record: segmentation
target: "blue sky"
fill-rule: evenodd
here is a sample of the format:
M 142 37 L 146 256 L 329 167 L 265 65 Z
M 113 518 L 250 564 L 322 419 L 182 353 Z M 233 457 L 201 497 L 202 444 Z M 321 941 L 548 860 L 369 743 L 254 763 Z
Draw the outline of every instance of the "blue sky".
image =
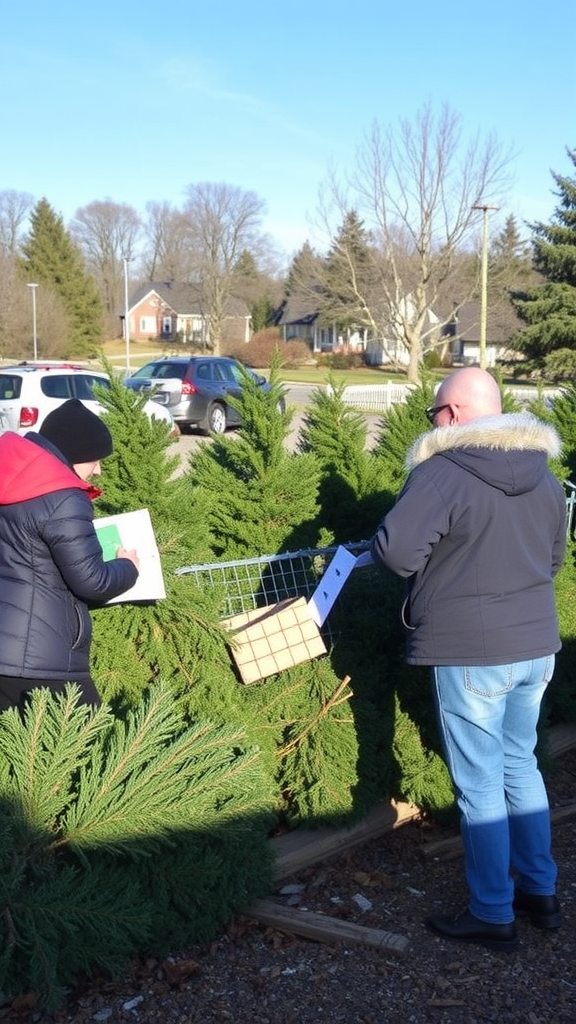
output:
M 576 73 L 575 69 L 576 3 L 572 0 L 531 3 L 526 0 L 410 0 L 269 0 L 146 0 L 22 1 L 5 5 L 0 32 L 0 80 L 3 98 L 0 161 L 0 187 L 44 196 L 67 223 L 81 205 L 108 198 L 143 211 L 148 200 L 183 204 L 186 185 L 203 181 L 223 182 L 256 192 L 266 203 L 265 228 L 289 256 L 308 238 L 315 243 L 313 223 L 319 188 L 331 164 L 345 172 L 373 123 L 397 124 L 400 117 L 412 120 L 427 101 L 439 108 L 444 102 L 462 116 L 466 133 L 492 133 L 516 154 L 512 166 L 515 182 L 506 209 L 521 220 L 550 220 L 556 204 L 550 171 L 569 175 L 574 172 L 564 150 L 576 147 Z

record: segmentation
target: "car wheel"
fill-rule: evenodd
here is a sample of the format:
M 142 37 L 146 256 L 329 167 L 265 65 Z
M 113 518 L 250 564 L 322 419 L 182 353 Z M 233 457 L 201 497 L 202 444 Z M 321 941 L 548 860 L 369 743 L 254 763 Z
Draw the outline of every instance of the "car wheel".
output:
M 215 403 L 209 407 L 207 418 L 207 424 L 210 432 L 216 434 L 223 434 L 225 431 L 227 423 L 226 418 L 226 410 L 224 406 L 218 403 Z

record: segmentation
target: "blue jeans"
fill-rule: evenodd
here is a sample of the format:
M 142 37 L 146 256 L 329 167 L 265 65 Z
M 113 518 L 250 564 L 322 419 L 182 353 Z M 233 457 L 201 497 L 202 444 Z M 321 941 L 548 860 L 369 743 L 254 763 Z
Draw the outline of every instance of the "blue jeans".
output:
M 551 854 L 551 830 L 547 793 L 534 753 L 541 702 L 554 670 L 554 655 L 537 660 L 496 666 L 441 666 L 431 669 L 440 730 L 446 760 L 456 791 L 464 847 L 466 876 L 470 894 L 470 911 L 477 917 L 490 923 L 508 923 L 514 919 L 512 907 L 514 887 L 510 871 L 515 871 L 517 887 L 529 894 L 552 895 L 555 891 L 557 869 Z

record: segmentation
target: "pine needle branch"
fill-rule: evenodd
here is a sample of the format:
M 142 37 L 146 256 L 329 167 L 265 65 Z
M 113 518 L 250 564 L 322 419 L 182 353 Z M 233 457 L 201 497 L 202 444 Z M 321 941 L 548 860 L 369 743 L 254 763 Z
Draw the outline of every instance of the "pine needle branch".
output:
M 332 710 L 337 706 L 348 701 L 353 695 L 353 691 L 348 688 L 348 692 L 344 692 L 350 683 L 350 676 L 345 676 L 331 696 L 323 704 L 318 713 L 294 739 L 289 743 L 283 747 L 278 749 L 277 756 L 282 758 L 287 756 L 300 746 L 307 735 L 311 733 L 319 724 L 322 719 Z

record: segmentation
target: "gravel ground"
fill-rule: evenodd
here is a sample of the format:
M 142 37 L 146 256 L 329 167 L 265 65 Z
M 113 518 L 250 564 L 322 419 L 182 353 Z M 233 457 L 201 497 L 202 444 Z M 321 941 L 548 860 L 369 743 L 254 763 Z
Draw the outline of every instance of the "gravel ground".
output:
M 36 1010 L 24 1001 L 0 1009 L 0 1022 L 35 1024 L 121 1024 L 223 1024 L 232 1020 L 245 1024 L 489 1024 L 576 1024 L 576 818 L 554 824 L 554 848 L 560 871 L 558 892 L 564 909 L 564 926 L 557 932 L 541 933 L 524 919 L 519 920 L 520 949 L 512 954 L 498 954 L 479 947 L 453 944 L 425 930 L 425 915 L 437 909 L 460 910 L 467 903 L 461 855 L 426 856 L 426 846 L 453 833 L 424 820 L 413 821 L 323 863 L 314 865 L 279 883 L 275 899 L 329 916 L 408 937 L 408 951 L 401 955 L 349 943 L 332 945 L 293 938 L 240 916 L 209 947 L 181 951 L 166 960 L 138 963 L 121 982 L 96 981 L 75 992 L 56 1016 Z M 548 781 L 552 807 L 574 804 L 576 789 L 576 750 L 562 756 Z

